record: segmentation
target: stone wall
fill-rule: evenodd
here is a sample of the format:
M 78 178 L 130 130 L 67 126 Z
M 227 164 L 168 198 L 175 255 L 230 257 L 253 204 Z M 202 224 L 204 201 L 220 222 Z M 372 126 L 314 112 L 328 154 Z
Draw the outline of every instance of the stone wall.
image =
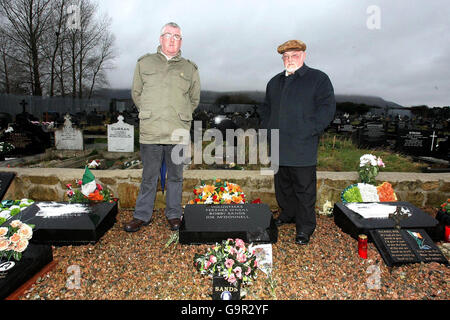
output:
M 75 184 L 76 179 L 81 179 L 85 169 L 33 168 L 1 168 L 5 172 L 15 172 L 16 176 L 3 199 L 17 199 L 28 198 L 38 201 L 68 201 L 66 194 L 66 184 L 70 183 Z M 383 172 L 378 175 L 378 182 L 387 181 L 391 183 L 400 201 L 407 201 L 419 207 L 437 207 L 450 197 L 450 173 L 436 173 L 432 174 L 420 173 L 387 173 Z M 239 184 L 243 189 L 249 200 L 260 198 L 263 203 L 267 203 L 272 208 L 277 208 L 273 184 L 273 175 L 261 175 L 259 171 L 215 170 L 189 170 L 184 172 L 183 195 L 183 204 L 193 198 L 192 188 L 199 185 L 201 180 L 211 182 L 214 178 L 218 178 Z M 133 209 L 141 181 L 142 169 L 131 170 L 92 170 L 98 182 L 107 186 L 120 199 L 119 204 L 121 208 Z M 325 201 L 340 202 L 340 194 L 345 187 L 358 182 L 358 176 L 356 172 L 321 172 L 317 173 L 317 186 L 318 194 L 316 206 L 321 209 Z M 156 208 L 164 207 L 164 196 L 159 189 L 156 202 Z

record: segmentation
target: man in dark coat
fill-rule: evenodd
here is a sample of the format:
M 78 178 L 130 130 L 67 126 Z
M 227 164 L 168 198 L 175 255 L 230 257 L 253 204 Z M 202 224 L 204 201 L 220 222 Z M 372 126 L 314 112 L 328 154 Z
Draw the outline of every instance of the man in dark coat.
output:
M 285 70 L 272 78 L 267 84 L 265 102 L 260 111 L 263 127 L 270 130 L 279 129 L 279 168 L 274 178 L 276 198 L 281 212 L 276 222 L 278 226 L 289 223 L 296 223 L 296 244 L 307 244 L 316 227 L 315 205 L 316 199 L 316 168 L 319 139 L 320 135 L 333 120 L 336 109 L 334 90 L 329 77 L 322 71 L 308 67 L 304 62 L 306 55 L 306 45 L 300 40 L 290 40 L 278 47 L 278 53 L 282 54 Z

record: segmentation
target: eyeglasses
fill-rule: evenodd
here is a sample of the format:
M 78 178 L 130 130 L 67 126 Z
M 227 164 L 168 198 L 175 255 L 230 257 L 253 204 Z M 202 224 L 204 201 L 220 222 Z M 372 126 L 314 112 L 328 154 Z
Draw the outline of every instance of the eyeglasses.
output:
M 295 59 L 299 59 L 301 56 L 301 54 L 294 54 L 290 55 L 282 55 L 282 59 L 284 60 Z
M 181 40 L 182 39 L 181 35 L 168 33 L 166 33 L 162 35 L 163 38 L 168 39 L 172 38 L 177 41 Z

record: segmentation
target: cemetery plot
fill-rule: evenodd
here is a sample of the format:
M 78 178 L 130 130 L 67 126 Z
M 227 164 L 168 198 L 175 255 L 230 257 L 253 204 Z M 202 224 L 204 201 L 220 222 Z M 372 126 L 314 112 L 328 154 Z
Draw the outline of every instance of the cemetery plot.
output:
M 396 222 L 389 218 L 370 218 L 366 219 L 357 213 L 351 210 L 344 203 L 336 203 L 333 210 L 334 220 L 337 226 L 341 228 L 343 232 L 350 234 L 354 239 L 358 239 L 358 235 L 363 234 L 369 235 L 369 230 L 382 229 L 394 229 L 396 226 Z M 438 225 L 438 221 L 409 202 L 382 202 L 384 204 L 402 207 L 407 209 L 412 215 L 400 222 L 400 226 L 402 229 L 409 228 L 422 228 L 430 234 L 434 235 L 434 228 Z
M 20 261 L 13 261 L 8 262 L 4 260 L 0 260 L 0 301 L 6 298 L 46 266 L 53 261 L 52 247 L 48 245 L 39 245 L 31 243 L 23 253 L 23 255 Z
M 278 230 L 275 224 L 269 207 L 265 204 L 222 204 L 218 205 L 186 205 L 182 222 L 179 233 L 179 242 L 183 244 L 190 244 L 213 243 L 220 242 L 229 238 L 239 238 L 247 242 L 276 243 L 278 235 Z
M 115 223 L 118 210 L 116 201 L 111 203 L 107 202 L 91 204 L 79 203 L 74 204 L 53 202 L 37 202 L 23 211 L 18 216 L 19 219 L 35 226 L 32 241 L 33 243 L 59 245 L 79 245 L 92 243 L 96 243 Z

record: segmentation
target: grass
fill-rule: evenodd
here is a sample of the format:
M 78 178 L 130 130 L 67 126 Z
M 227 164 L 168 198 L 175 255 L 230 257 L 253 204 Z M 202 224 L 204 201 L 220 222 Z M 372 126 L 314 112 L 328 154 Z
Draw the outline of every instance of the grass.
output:
M 359 158 L 364 154 L 372 154 L 378 157 L 381 157 L 386 166 L 382 171 L 387 172 L 422 172 L 421 169 L 427 165 L 421 162 L 415 162 L 411 157 L 403 155 L 387 150 L 379 148 L 369 149 L 360 149 L 348 138 L 330 134 L 324 134 L 321 138 L 319 145 L 318 166 L 317 165 L 319 171 L 355 171 L 359 163 Z
M 378 157 L 381 157 L 386 166 L 382 171 L 385 172 L 422 172 L 422 169 L 427 167 L 426 163 L 414 161 L 410 156 L 399 154 L 386 148 L 360 149 L 354 144 L 350 138 L 335 134 L 325 133 L 321 138 L 319 144 L 317 169 L 320 171 L 330 171 L 341 172 L 356 171 L 359 164 L 360 157 L 364 154 L 372 154 Z M 262 165 L 256 164 L 248 165 L 249 155 L 248 141 L 246 144 L 246 160 L 247 164 L 239 166 L 247 170 L 258 170 L 262 167 L 269 167 Z M 213 169 L 214 166 L 203 164 L 191 164 L 190 169 Z M 203 142 L 203 148 L 212 142 Z

